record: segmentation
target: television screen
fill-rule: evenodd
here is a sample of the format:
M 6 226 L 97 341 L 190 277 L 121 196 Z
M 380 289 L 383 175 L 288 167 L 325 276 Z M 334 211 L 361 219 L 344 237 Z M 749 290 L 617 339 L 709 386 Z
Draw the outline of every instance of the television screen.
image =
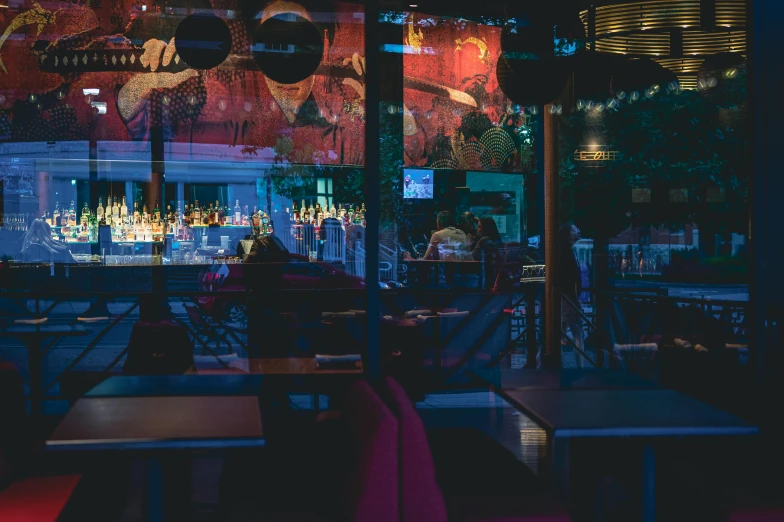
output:
M 433 170 L 408 169 L 404 169 L 404 199 L 433 199 Z

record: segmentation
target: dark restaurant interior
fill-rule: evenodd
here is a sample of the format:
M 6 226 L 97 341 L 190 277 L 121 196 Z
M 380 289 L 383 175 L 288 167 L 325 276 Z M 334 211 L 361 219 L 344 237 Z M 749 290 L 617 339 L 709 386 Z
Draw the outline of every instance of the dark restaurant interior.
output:
M 0 479 L 0 522 L 225 522 L 241 521 L 470 522 L 784 522 L 780 409 L 782 393 L 782 251 L 776 231 L 784 182 L 773 172 L 783 143 L 779 40 L 784 4 L 766 0 L 343 1 L 319 0 L 8 0 L 0 8 Z

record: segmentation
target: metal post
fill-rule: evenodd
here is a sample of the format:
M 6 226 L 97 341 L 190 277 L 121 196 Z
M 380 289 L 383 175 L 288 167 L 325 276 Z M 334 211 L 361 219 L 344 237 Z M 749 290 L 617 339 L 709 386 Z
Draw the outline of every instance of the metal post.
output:
M 379 10 L 377 2 L 367 2 L 365 6 L 366 86 L 365 110 L 366 114 L 365 179 L 366 220 L 367 224 L 365 240 L 367 304 L 367 326 L 368 346 L 365 370 L 370 379 L 380 378 L 381 373 L 380 321 L 381 315 L 379 274 L 378 269 L 379 264 L 380 194 L 380 107 L 380 91 L 381 81 L 379 27 Z
M 544 354 L 545 362 L 550 367 L 561 367 L 561 327 L 560 298 L 556 271 L 557 259 L 558 203 L 559 196 L 557 160 L 556 154 L 557 138 L 557 123 L 554 116 L 544 109 L 541 116 L 544 121 L 542 139 L 544 146 L 544 183 L 545 197 L 544 206 L 545 212 L 544 221 L 545 263 L 546 267 L 545 278 Z

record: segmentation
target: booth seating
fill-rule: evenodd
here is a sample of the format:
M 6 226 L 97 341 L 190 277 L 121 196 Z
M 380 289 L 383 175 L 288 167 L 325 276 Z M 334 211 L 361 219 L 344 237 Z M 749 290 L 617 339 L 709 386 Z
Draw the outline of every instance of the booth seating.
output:
M 27 417 L 25 411 L 24 385 L 22 377 L 12 364 L 0 364 L 0 489 L 0 522 L 56 522 L 71 498 L 82 477 L 74 474 L 57 476 L 25 477 L 23 473 L 27 456 L 24 447 L 28 442 L 29 436 L 26 432 Z
M 420 418 L 406 392 L 394 379 L 387 377 L 381 384 L 379 393 L 398 419 L 399 478 L 400 507 L 405 522 L 570 522 L 570 517 L 549 491 L 523 464 L 496 442 L 475 431 L 464 432 L 446 430 L 439 436 L 430 435 L 430 441 Z

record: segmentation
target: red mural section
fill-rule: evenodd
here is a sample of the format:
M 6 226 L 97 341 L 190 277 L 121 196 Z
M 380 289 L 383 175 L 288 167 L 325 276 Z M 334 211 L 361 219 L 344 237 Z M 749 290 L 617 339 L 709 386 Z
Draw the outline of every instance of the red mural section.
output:
M 362 17 L 356 5 L 325 2 L 252 2 L 245 0 L 188 0 L 172 1 L 138 0 L 87 0 L 83 2 L 28 2 L 0 11 L 0 26 L 4 31 L 0 40 L 0 140 L 4 142 L 82 140 L 129 142 L 149 140 L 159 128 L 164 140 L 177 143 L 212 144 L 222 158 L 266 158 L 280 163 L 364 165 L 364 43 Z M 297 83 L 277 83 L 263 73 L 252 53 L 254 29 L 267 18 L 284 15 L 311 22 L 324 37 L 322 62 L 313 73 Z M 174 35 L 183 19 L 194 12 L 214 14 L 225 22 L 231 33 L 229 56 L 217 67 L 205 70 L 191 68 L 177 53 Z
M 496 64 L 501 54 L 501 28 L 454 19 L 413 14 L 408 17 L 404 32 L 405 53 L 404 60 L 404 144 L 406 166 L 485 171 L 524 172 L 532 168 L 533 131 L 529 117 L 504 96 L 499 87 L 495 72 Z

